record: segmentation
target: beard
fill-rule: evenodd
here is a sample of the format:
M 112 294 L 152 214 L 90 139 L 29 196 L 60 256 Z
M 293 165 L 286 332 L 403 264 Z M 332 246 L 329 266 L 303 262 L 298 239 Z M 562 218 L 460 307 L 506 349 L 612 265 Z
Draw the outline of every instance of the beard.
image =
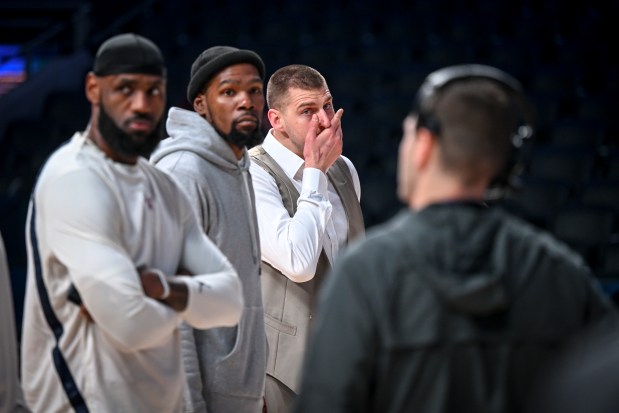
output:
M 247 147 L 249 149 L 263 142 L 264 138 L 261 126 L 261 119 L 257 116 L 258 122 L 256 127 L 253 131 L 247 132 L 243 132 L 238 129 L 238 121 L 234 120 L 232 123 L 230 132 L 227 134 L 222 131 L 212 122 L 211 125 L 222 138 L 227 142 L 234 145 L 239 148 Z M 209 108 L 209 118 L 214 119 Z
M 161 118 L 150 133 L 141 132 L 131 133 L 126 132 L 118 126 L 112 118 L 108 115 L 102 102 L 100 102 L 100 108 L 98 120 L 98 128 L 103 138 L 109 146 L 112 151 L 121 155 L 128 157 L 142 156 L 148 158 L 160 142 L 163 136 L 163 124 Z M 127 123 L 139 119 L 154 120 L 151 116 L 143 114 L 138 114 L 131 118 L 124 121 Z
M 229 134 L 225 135 L 220 132 L 220 134 L 227 142 L 235 145 L 240 148 L 245 147 L 249 149 L 253 147 L 262 143 L 264 139 L 264 137 L 261 132 L 261 128 L 258 126 L 254 131 L 246 133 L 240 131 L 237 128 L 236 122 L 233 122 L 231 130 Z

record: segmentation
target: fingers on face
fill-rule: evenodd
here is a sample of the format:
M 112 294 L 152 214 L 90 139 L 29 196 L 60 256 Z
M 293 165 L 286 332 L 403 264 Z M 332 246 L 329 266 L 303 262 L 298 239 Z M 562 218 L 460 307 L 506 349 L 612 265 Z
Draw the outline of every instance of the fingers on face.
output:
M 344 111 L 341 107 L 336 113 L 334 116 L 334 119 L 333 117 L 332 122 L 335 121 L 340 122 L 343 115 Z
M 336 151 L 341 152 L 342 146 L 343 148 L 342 134 L 334 131 L 335 132 L 331 134 L 326 137 L 324 145 L 327 149 L 327 151 L 331 152 Z
M 311 119 L 311 123 L 310 127 L 308 131 L 308 135 L 314 138 L 319 134 L 319 120 L 318 115 L 314 114 Z
M 337 134 L 340 139 L 342 138 L 341 129 L 341 119 L 343 115 L 344 110 L 340 108 L 331 120 L 331 127 L 333 130 L 335 134 Z
M 311 120 L 313 126 L 309 129 L 315 129 L 316 133 L 309 133 L 308 136 L 315 140 L 315 144 L 321 148 L 320 153 L 328 153 L 335 150 L 341 153 L 343 135 L 341 125 L 341 118 L 343 114 L 343 109 L 339 109 L 331 120 L 330 122 L 330 126 L 321 130 L 318 128 L 319 124 L 319 120 L 317 115 L 313 115 Z
M 343 115 L 343 109 L 340 108 L 335 114 L 333 118 L 331 120 L 331 127 L 335 128 L 339 128 L 341 124 L 341 119 Z

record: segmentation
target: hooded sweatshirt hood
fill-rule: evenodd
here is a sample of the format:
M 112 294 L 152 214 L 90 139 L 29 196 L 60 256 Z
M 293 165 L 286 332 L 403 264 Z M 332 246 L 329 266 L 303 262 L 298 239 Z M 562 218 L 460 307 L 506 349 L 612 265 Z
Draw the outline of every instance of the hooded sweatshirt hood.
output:
M 432 205 L 418 214 L 419 220 L 435 228 L 440 227 L 442 231 L 435 231 L 422 242 L 418 243 L 419 257 L 425 257 L 423 276 L 427 283 L 449 307 L 459 312 L 475 316 L 481 316 L 503 311 L 510 305 L 505 283 L 509 264 L 504 255 L 506 240 L 500 227 L 501 223 L 497 216 L 480 204 L 470 204 L 462 209 L 462 203 L 448 204 Z
M 239 170 L 239 165 L 243 171 L 249 168 L 249 156 L 246 150 L 240 163 L 236 158 L 229 144 L 219 134 L 208 121 L 195 112 L 176 107 L 172 107 L 169 111 L 166 126 L 169 137 L 163 140 L 151 157 L 151 162 L 156 163 L 164 157 L 172 153 L 180 151 L 190 151 L 224 170 Z

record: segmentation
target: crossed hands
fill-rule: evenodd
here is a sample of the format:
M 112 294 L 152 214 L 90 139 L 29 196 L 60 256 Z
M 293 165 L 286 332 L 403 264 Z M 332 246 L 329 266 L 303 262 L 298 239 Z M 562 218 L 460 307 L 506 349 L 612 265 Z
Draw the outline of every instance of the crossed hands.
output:
M 339 109 L 330 122 L 330 126 L 320 131 L 320 128 L 318 115 L 314 114 L 310 122 L 310 127 L 305 138 L 304 148 L 303 152 L 305 163 L 305 167 L 316 168 L 325 173 L 328 169 L 339 157 L 342 153 L 343 145 L 343 134 L 341 126 L 341 120 L 343 113 L 343 109 Z
M 137 268 L 144 293 L 148 298 L 159 299 L 163 293 L 163 287 L 157 274 L 147 269 Z M 73 286 L 74 291 L 73 294 L 75 294 L 70 301 L 79 306 L 81 316 L 85 318 L 89 322 L 94 322 L 93 319 L 85 305 L 81 302 L 81 298 Z M 177 275 L 193 275 L 190 271 L 180 267 L 177 271 Z M 174 307 L 174 305 L 163 303 L 165 304 Z

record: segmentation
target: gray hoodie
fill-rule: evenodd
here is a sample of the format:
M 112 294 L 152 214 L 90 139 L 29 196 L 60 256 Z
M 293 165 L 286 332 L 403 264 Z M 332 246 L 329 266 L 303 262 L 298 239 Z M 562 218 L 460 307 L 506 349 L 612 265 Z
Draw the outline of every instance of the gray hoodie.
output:
M 250 160 L 246 151 L 241 161 L 237 160 L 231 148 L 206 120 L 194 112 L 174 107 L 169 112 L 166 126 L 170 137 L 163 140 L 150 161 L 176 178 L 188 195 L 204 231 L 228 258 L 242 279 L 245 308 L 238 327 L 197 330 L 182 325 L 182 354 L 188 382 L 185 398 L 185 411 L 190 412 L 229 413 L 259 412 L 262 403 L 266 366 L 266 339 L 264 329 L 260 279 L 260 254 L 253 188 L 249 170 Z

